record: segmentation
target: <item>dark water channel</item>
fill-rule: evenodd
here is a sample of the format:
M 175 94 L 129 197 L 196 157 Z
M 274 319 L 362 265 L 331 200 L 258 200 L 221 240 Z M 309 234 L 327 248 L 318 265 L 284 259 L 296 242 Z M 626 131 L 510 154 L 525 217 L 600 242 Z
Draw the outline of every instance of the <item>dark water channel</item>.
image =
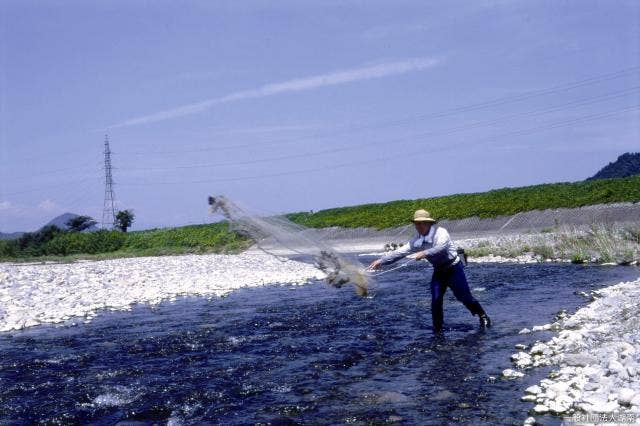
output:
M 445 303 L 445 338 L 432 336 L 428 289 L 429 270 L 419 265 L 379 277 L 374 298 L 359 298 L 348 288 L 337 290 L 317 281 L 303 286 L 276 285 L 236 291 L 227 297 L 210 299 L 190 297 L 152 307 L 141 305 L 128 312 L 102 312 L 92 323 L 75 326 L 44 326 L 0 335 L 0 424 L 456 424 L 521 424 L 532 404 L 519 401 L 524 389 L 544 377 L 549 370 L 541 369 L 528 372 L 523 379 L 502 380 L 501 371 L 512 366 L 509 360 L 516 344 L 549 339 L 553 334 L 518 335 L 520 329 L 550 322 L 561 308 L 571 312 L 588 301 L 576 293 L 639 277 L 639 268 L 543 264 L 521 265 L 471 264 L 466 271 L 475 294 L 495 322 L 488 331 L 479 330 L 476 320 L 448 293 Z M 560 419 L 549 416 L 540 419 L 543 424 L 560 424 Z

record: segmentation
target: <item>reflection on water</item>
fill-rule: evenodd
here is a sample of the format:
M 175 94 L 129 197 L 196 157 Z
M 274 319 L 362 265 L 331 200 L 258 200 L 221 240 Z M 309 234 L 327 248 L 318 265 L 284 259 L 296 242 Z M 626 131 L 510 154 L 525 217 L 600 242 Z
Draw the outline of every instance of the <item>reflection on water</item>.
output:
M 155 307 L 137 306 L 130 312 L 104 312 L 89 324 L 74 326 L 45 326 L 0 335 L 0 422 L 112 424 L 125 420 L 152 423 L 191 424 L 213 423 L 236 424 L 258 423 L 271 424 L 319 423 L 368 424 L 372 423 L 445 424 L 521 424 L 531 405 L 518 400 L 525 387 L 538 381 L 547 372 L 542 369 L 517 380 L 501 380 L 500 371 L 511 366 L 509 359 L 516 343 L 530 343 L 531 337 L 516 334 L 523 327 L 550 322 L 561 308 L 571 311 L 587 301 L 575 293 L 638 277 L 638 269 L 544 264 L 536 265 L 471 265 L 466 269 L 472 287 L 485 289 L 474 293 L 494 320 L 494 328 L 481 332 L 476 320 L 449 292 L 445 304 L 446 333 L 442 339 L 432 335 L 428 293 L 429 271 L 419 265 L 381 276 L 373 298 L 360 298 L 347 289 L 337 290 L 318 282 L 303 286 L 273 286 L 238 291 L 223 299 L 187 298 Z M 544 422 L 558 425 L 558 419 L 547 417 Z M 550 333 L 540 333 L 536 338 L 547 339 Z

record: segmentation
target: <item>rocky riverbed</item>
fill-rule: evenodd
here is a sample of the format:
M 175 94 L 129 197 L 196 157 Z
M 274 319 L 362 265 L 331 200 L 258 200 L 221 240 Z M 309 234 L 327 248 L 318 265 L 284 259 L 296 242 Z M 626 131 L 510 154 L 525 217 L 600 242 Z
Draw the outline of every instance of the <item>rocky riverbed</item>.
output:
M 126 310 L 136 303 L 156 304 L 164 300 L 170 300 L 182 295 L 221 296 L 241 287 L 252 287 L 275 283 L 300 284 L 314 278 L 322 278 L 323 274 L 309 264 L 290 260 L 283 261 L 263 253 L 235 255 L 197 255 L 132 258 L 59 264 L 0 264 L 0 331 L 16 330 L 42 323 L 57 323 L 65 321 L 89 321 L 101 309 Z
M 512 355 L 511 359 L 517 369 L 505 371 L 504 376 L 521 375 L 521 370 L 548 365 L 555 366 L 554 370 L 538 384 L 527 388 L 522 400 L 533 403 L 531 415 L 544 415 L 571 416 L 579 422 L 583 420 L 590 421 L 597 417 L 602 421 L 604 415 L 612 421 L 623 423 L 640 423 L 640 322 L 640 309 L 638 303 L 640 296 L 640 279 L 618 284 L 592 293 L 593 302 L 570 316 L 560 315 L 556 322 L 521 330 L 522 335 L 545 330 L 558 330 L 558 335 L 547 342 L 535 341 L 529 346 L 519 345 L 520 351 Z M 535 423 L 535 418 L 530 416 L 525 423 Z

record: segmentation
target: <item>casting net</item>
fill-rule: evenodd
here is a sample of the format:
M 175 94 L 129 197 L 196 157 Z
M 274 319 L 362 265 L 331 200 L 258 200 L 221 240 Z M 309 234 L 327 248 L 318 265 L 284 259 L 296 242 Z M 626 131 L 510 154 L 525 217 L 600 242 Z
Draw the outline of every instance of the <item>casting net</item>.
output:
M 283 216 L 260 216 L 251 214 L 247 211 L 223 196 L 209 196 L 210 213 L 220 213 L 229 221 L 231 229 L 253 240 L 259 249 L 276 256 L 284 254 L 296 254 L 313 259 L 314 265 L 326 274 L 326 281 L 329 285 L 339 288 L 348 283 L 353 284 L 358 294 L 364 296 L 368 293 L 369 284 L 365 270 L 356 260 L 349 259 L 347 255 L 341 254 L 324 241 L 304 227 L 294 223 Z

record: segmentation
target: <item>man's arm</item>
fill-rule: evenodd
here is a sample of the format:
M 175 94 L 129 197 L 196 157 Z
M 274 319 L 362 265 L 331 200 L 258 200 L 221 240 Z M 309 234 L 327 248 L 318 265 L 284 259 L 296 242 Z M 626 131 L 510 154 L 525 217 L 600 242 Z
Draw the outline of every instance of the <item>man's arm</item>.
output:
M 412 252 L 412 245 L 410 240 L 409 242 L 400 247 L 395 250 L 385 254 L 381 257 L 370 264 L 369 268 L 373 269 L 377 269 L 379 266 L 393 263 L 404 257 L 408 254 Z

